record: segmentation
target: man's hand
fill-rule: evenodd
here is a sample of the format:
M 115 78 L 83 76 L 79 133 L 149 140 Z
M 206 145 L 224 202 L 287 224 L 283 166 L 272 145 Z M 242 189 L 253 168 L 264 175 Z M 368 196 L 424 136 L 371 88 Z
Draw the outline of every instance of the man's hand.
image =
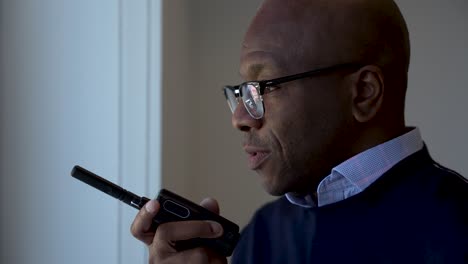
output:
M 146 244 L 149 249 L 149 263 L 161 264 L 168 263 L 223 263 L 227 263 L 227 259 L 206 248 L 196 248 L 178 252 L 173 247 L 175 241 L 191 239 L 192 238 L 214 238 L 222 235 L 223 230 L 221 225 L 212 221 L 188 221 L 172 222 L 159 225 L 155 233 L 150 230 L 152 220 L 159 210 L 160 206 L 157 200 L 151 200 L 141 209 L 135 218 L 131 227 L 131 233 L 138 239 Z M 201 205 L 211 211 L 219 214 L 219 206 L 215 199 L 207 198 L 202 201 Z

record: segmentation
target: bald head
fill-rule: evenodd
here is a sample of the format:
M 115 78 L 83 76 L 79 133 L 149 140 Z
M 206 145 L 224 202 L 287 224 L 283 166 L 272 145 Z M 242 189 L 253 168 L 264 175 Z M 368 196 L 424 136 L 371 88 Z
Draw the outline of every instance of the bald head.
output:
M 285 59 L 308 59 L 307 63 L 320 64 L 355 61 L 375 63 L 382 67 L 398 61 L 406 70 L 408 66 L 410 53 L 408 31 L 404 20 L 396 4 L 391 0 L 295 0 L 289 1 L 279 0 L 266 0 L 260 8 L 250 26 L 245 37 L 243 45 L 243 54 L 254 49 L 281 49 L 285 54 Z

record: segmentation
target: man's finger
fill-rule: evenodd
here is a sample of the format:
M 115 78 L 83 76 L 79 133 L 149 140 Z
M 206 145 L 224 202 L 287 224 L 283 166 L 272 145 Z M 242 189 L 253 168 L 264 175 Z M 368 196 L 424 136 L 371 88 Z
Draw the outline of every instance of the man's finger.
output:
M 152 220 L 159 210 L 160 206 L 159 202 L 156 200 L 151 200 L 145 204 L 145 205 L 139 212 L 132 223 L 131 230 L 132 235 L 141 241 L 148 245 L 150 245 L 153 240 L 155 233 L 151 230 Z
M 201 206 L 217 214 L 221 213 L 220 212 L 219 206 L 216 200 L 212 198 L 206 198 L 202 200 L 200 204 Z
M 213 238 L 221 236 L 223 232 L 223 228 L 219 223 L 212 221 L 181 221 L 179 222 L 170 222 L 162 224 L 158 227 L 156 234 L 154 237 L 153 245 L 157 247 L 163 248 L 167 250 L 169 246 L 173 246 L 174 241 L 186 240 L 194 238 Z

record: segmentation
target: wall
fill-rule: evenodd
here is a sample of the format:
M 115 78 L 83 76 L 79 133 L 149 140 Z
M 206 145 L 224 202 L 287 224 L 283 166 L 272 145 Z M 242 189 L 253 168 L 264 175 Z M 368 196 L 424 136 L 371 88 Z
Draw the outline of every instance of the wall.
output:
M 163 49 L 162 60 L 163 66 L 162 93 L 163 103 L 162 128 L 163 136 L 162 145 L 163 149 L 162 162 L 162 183 L 164 187 L 175 191 L 184 196 L 188 196 L 190 191 L 190 184 L 188 184 L 191 175 L 189 165 L 191 142 L 193 139 L 191 135 L 192 129 L 188 124 L 191 117 L 190 97 L 190 93 L 192 85 L 191 69 L 189 64 L 190 58 L 189 45 L 188 18 L 187 1 L 183 0 L 163 1 L 163 33 L 162 43 Z
M 146 248 L 131 236 L 130 229 L 136 210 L 70 177 L 70 171 L 75 164 L 79 164 L 140 195 L 154 196 L 159 188 L 160 164 L 160 96 L 161 3 L 156 1 L 33 0 L 0 1 L 0 204 L 1 208 L 0 239 L 0 263 L 147 263 Z
M 164 82 L 165 103 L 180 111 L 175 117 L 165 106 L 164 118 L 172 120 L 173 124 L 164 128 L 165 139 L 171 138 L 171 147 L 164 150 L 164 161 L 163 185 L 168 184 L 193 200 L 199 200 L 206 196 L 213 196 L 219 200 L 223 214 L 243 226 L 250 218 L 253 211 L 266 201 L 273 198 L 264 193 L 255 174 L 249 171 L 240 144 L 240 134 L 231 127 L 229 111 L 220 89 L 224 84 L 235 84 L 241 81 L 238 75 L 239 53 L 242 36 L 261 1 L 257 0 L 222 1 L 218 0 L 190 1 L 178 0 L 177 4 L 179 9 L 178 17 L 170 18 L 172 22 L 164 24 L 165 53 L 170 49 L 170 54 L 164 60 L 164 68 L 175 83 Z M 413 52 L 406 112 L 408 124 L 419 126 L 433 156 L 444 164 L 468 176 L 468 165 L 464 153 L 468 143 L 464 136 L 468 134 L 466 111 L 468 73 L 468 30 L 466 32 L 468 4 L 465 0 L 440 1 L 432 0 L 399 0 L 398 3 L 407 19 L 411 33 Z M 171 43 L 166 43 L 168 34 L 177 39 Z

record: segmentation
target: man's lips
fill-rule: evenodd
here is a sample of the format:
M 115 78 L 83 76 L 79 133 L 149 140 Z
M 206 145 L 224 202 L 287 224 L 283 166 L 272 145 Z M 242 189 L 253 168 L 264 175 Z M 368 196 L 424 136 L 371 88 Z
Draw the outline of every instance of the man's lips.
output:
M 247 159 L 248 166 L 251 170 L 255 170 L 259 168 L 264 161 L 270 156 L 271 152 L 268 150 L 264 148 L 249 146 L 244 146 L 245 151 L 248 155 L 248 161 Z

